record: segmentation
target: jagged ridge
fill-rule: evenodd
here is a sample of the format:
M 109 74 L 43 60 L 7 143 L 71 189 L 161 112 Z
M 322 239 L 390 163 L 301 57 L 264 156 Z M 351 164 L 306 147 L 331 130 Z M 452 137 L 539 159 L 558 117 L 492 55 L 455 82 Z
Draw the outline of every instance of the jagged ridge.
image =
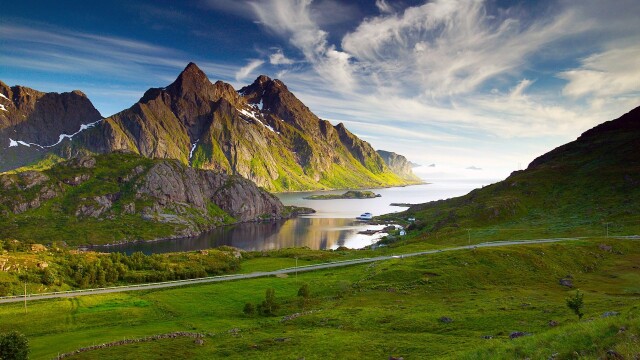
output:
M 117 151 L 128 151 L 152 158 L 171 158 L 196 168 L 216 170 L 243 176 L 272 191 L 402 185 L 411 182 L 394 174 L 369 144 L 359 139 L 340 124 L 334 126 L 327 121 L 320 119 L 295 97 L 281 81 L 260 76 L 250 85 L 236 92 L 231 85 L 218 81 L 212 84 L 205 74 L 191 62 L 172 84 L 164 88 L 151 89 L 132 107 L 106 119 L 95 126 L 76 135 L 71 142 L 66 141 L 53 150 L 62 157 L 76 156 L 87 152 L 102 153 Z

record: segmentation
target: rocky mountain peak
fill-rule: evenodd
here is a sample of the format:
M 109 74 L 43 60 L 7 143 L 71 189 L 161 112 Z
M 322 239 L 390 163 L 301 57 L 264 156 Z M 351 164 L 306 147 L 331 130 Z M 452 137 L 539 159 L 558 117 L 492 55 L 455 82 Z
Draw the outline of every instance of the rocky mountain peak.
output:
M 0 82 L 0 94 L 2 94 L 5 98 L 9 99 L 12 97 L 11 92 L 12 94 L 11 89 L 8 85 L 1 81 Z
M 182 97 L 187 94 L 207 93 L 212 84 L 206 75 L 195 63 L 191 62 L 186 67 L 172 84 L 169 85 L 166 89 L 170 94 Z
M 79 96 L 85 98 L 87 98 L 86 94 L 79 90 L 73 90 L 71 93 Z
M 271 81 L 272 81 L 268 76 L 264 75 L 260 75 L 254 82 L 253 84 L 257 84 L 262 85 Z

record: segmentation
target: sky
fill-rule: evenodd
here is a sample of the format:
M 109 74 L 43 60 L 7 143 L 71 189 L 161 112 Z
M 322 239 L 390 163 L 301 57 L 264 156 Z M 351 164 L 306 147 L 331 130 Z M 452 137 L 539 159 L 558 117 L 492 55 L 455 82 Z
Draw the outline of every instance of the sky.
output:
M 4 2 L 0 14 L 0 79 L 9 85 L 21 85 L 48 92 L 83 91 L 105 117 L 132 106 L 148 88 L 168 86 L 189 62 L 194 62 L 213 80 L 227 81 L 237 89 L 251 83 L 260 74 L 279 79 L 318 116 L 335 124 L 343 122 L 348 129 L 377 148 L 396 152 L 423 166 L 415 170 L 423 178 L 474 178 L 503 179 L 512 171 L 525 168 L 534 158 L 572 140 L 591 127 L 618 117 L 640 105 L 640 0 L 552 0 L 530 1 L 496 0 L 381 0 L 359 1 L 319 0 L 187 0 L 37 1 L 25 0 Z

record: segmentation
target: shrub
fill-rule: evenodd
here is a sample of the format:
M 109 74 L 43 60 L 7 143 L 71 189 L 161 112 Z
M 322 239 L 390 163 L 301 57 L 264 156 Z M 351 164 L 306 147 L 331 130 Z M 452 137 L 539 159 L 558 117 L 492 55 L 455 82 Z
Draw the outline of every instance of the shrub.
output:
M 28 339 L 22 334 L 13 330 L 12 332 L 5 334 L 0 335 L 0 359 L 7 360 L 24 360 L 28 359 L 29 347 L 28 343 Z
M 249 315 L 247 316 L 252 316 L 254 315 L 256 311 L 256 306 L 251 303 L 246 303 L 243 310 L 244 314 Z
M 584 306 L 583 298 L 583 294 L 578 290 L 577 290 L 574 297 L 566 299 L 567 306 L 581 319 L 584 314 L 582 310 Z

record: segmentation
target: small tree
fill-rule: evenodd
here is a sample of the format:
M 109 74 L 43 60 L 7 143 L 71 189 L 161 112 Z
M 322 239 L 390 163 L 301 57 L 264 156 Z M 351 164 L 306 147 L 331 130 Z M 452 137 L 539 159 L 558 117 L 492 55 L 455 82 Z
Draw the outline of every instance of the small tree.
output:
M 24 360 L 28 359 L 29 347 L 28 343 L 28 339 L 22 334 L 16 331 L 11 332 L 6 334 L 0 334 L 0 359 L 7 360 Z
M 255 314 L 256 310 L 256 308 L 254 304 L 250 303 L 246 303 L 243 310 L 244 314 L 249 315 L 247 316 L 252 316 Z
M 300 299 L 299 303 L 301 308 L 304 309 L 308 300 L 310 296 L 310 294 L 309 285 L 305 283 L 300 288 L 297 295 Z
M 275 296 L 275 290 L 271 288 L 266 290 L 265 300 L 259 305 L 258 309 L 261 314 L 266 315 L 272 315 L 278 310 L 279 306 L 276 301 Z
M 305 283 L 305 284 L 302 285 L 299 290 L 297 296 L 307 299 L 310 295 L 310 292 L 309 285 Z
M 579 290 L 577 290 L 574 297 L 568 298 L 566 299 L 566 303 L 569 308 L 581 319 L 584 314 L 582 310 L 584 306 L 583 295 Z

